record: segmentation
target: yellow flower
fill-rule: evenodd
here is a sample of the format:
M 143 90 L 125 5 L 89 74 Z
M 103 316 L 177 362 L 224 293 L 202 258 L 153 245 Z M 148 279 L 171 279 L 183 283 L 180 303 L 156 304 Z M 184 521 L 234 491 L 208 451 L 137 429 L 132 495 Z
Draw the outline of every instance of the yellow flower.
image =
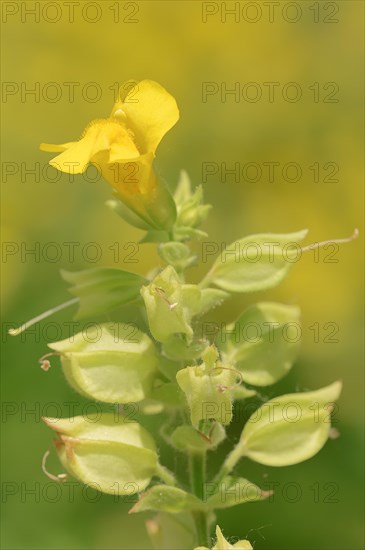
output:
M 94 120 L 86 128 L 80 140 L 57 145 L 41 143 L 40 150 L 61 153 L 49 161 L 51 165 L 63 172 L 75 174 L 83 173 L 89 164 L 95 165 L 109 184 L 113 187 L 118 198 L 136 214 L 151 226 L 159 228 L 169 228 L 175 220 L 176 214 L 175 204 L 167 189 L 158 181 L 152 166 L 156 150 L 163 136 L 172 128 L 179 118 L 179 112 L 175 99 L 159 84 L 149 79 L 130 86 L 123 85 L 122 89 L 130 88 L 128 92 L 115 103 L 109 118 Z

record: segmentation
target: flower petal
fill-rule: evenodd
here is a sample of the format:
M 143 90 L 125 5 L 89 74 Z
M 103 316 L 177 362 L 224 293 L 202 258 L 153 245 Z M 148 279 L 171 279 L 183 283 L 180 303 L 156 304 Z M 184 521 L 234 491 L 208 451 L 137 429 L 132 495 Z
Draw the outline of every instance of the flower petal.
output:
M 67 142 L 69 143 L 59 144 L 53 144 L 41 143 L 39 147 L 41 151 L 50 152 L 62 152 L 66 150 L 76 143 L 78 142 Z
M 154 81 L 148 80 L 143 80 L 137 84 L 129 91 L 124 99 L 115 103 L 112 113 L 112 117 L 119 111 L 126 115 L 128 127 L 134 130 L 136 141 L 142 154 L 150 151 L 154 153 L 163 136 L 175 125 L 179 118 L 179 111 L 175 99 L 164 88 Z
M 83 173 L 86 169 L 88 164 L 98 155 L 98 162 L 103 161 L 108 163 L 109 157 L 121 157 L 127 159 L 133 159 L 139 157 L 139 153 L 133 141 L 126 128 L 117 122 L 105 119 L 92 122 L 86 130 L 83 138 L 77 142 L 71 143 L 69 147 L 56 157 L 50 160 L 50 164 L 61 171 L 74 174 Z M 100 153 L 106 153 L 104 159 L 100 159 Z M 106 152 L 109 151 L 109 156 Z

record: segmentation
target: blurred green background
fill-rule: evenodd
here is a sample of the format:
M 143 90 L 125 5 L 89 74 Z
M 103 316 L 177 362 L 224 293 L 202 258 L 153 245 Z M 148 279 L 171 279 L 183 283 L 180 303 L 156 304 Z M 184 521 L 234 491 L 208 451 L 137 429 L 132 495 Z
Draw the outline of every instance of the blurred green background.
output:
M 78 414 L 84 402 L 67 385 L 57 365 L 47 374 L 39 369 L 37 359 L 47 351 L 46 342 L 60 338 L 59 326 L 66 335 L 73 311 L 65 311 L 18 338 L 6 336 L 7 323 L 19 323 L 68 298 L 66 286 L 59 276 L 60 268 L 74 270 L 101 265 L 116 265 L 111 247 L 120 251 L 119 267 L 144 273 L 159 262 L 153 245 L 142 245 L 135 256 L 137 263 L 128 263 L 128 244 L 143 236 L 107 210 L 103 203 L 111 194 L 106 184 L 67 176 L 45 168 L 49 155 L 38 150 L 39 142 L 60 143 L 76 139 L 91 120 L 109 115 L 116 83 L 147 78 L 156 80 L 176 97 L 182 115 L 179 123 L 164 139 L 157 154 L 157 168 L 174 187 L 181 167 L 187 170 L 195 184 L 202 183 L 202 162 L 261 166 L 262 176 L 257 182 L 210 176 L 204 184 L 206 201 L 215 206 L 206 225 L 210 240 L 220 244 L 256 232 L 289 232 L 309 227 L 308 243 L 351 235 L 358 226 L 361 238 L 340 248 L 333 257 L 337 262 L 328 262 L 329 249 L 320 251 L 318 261 L 308 252 L 279 287 L 265 293 L 234 297 L 208 319 L 233 321 L 245 306 L 263 298 L 299 304 L 303 313 L 303 343 L 301 357 L 291 374 L 275 387 L 262 390 L 265 396 L 323 386 L 341 378 L 345 385 L 336 417 L 341 438 L 329 442 L 318 456 L 302 464 L 282 469 L 268 468 L 243 460 L 237 471 L 260 485 L 278 482 L 274 502 L 248 504 L 218 513 L 218 521 L 227 535 L 250 538 L 257 549 L 362 549 L 363 475 L 362 265 L 359 259 L 362 251 L 363 105 L 362 45 L 363 41 L 363 4 L 357 1 L 323 2 L 279 2 L 272 23 L 265 2 L 226 2 L 228 9 L 239 3 L 240 13 L 222 22 L 222 3 L 211 2 L 209 9 L 218 12 L 203 22 L 201 1 L 148 1 L 137 2 L 75 2 L 74 22 L 69 22 L 69 9 L 64 2 L 39 2 L 39 22 L 25 11 L 34 8 L 35 2 L 3 2 L 3 120 L 3 238 L 6 253 L 2 258 L 3 350 L 2 375 L 3 409 L 3 515 L 2 546 L 7 549 L 150 549 L 144 526 L 145 517 L 125 515 L 130 505 L 91 491 L 86 496 L 76 484 L 73 498 L 63 489 L 60 495 L 40 470 L 41 458 L 53 437 L 39 419 L 41 414 L 68 416 L 67 402 L 77 402 Z M 228 95 L 224 103 L 219 93 L 223 87 L 243 86 L 252 81 L 262 90 L 262 98 L 254 103 Z M 296 102 L 283 101 L 282 88 L 291 81 L 300 86 L 303 98 Z M 282 175 L 282 167 L 292 161 L 301 167 L 302 176 L 297 183 Z M 216 82 L 219 92 L 202 101 L 203 82 Z M 84 254 L 93 255 L 92 241 L 102 248 L 101 257 L 93 264 Z M 190 281 L 198 281 L 209 265 L 192 268 Z M 274 182 L 269 180 L 267 162 L 279 163 Z M 267 82 L 278 82 L 273 102 L 269 102 Z M 25 248 L 39 247 L 39 254 L 22 257 Z M 240 429 L 236 422 L 230 432 L 230 441 L 237 439 Z M 328 82 L 339 85 L 330 103 Z M 70 241 L 77 243 L 73 260 L 67 252 Z M 68 83 L 79 83 L 70 102 Z M 59 472 L 61 467 L 52 458 L 49 469 Z M 33 167 L 41 173 L 38 177 L 24 174 Z M 313 324 L 319 327 L 318 343 L 314 339 Z M 314 177 L 315 162 L 320 166 L 318 182 Z M 36 96 L 23 93 L 39 86 Z M 53 101 L 55 90 L 62 90 L 58 100 Z M 51 260 L 61 247 L 61 257 Z M 334 167 L 339 172 L 328 180 Z M 102 96 L 93 101 L 93 91 Z M 316 85 L 320 95 L 314 100 Z M 174 459 L 168 451 L 171 468 Z

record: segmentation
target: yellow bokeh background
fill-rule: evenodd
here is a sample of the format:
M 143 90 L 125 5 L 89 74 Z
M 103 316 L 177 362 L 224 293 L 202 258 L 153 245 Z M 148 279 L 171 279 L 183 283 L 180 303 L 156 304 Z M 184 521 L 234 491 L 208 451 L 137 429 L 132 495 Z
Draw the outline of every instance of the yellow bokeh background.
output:
M 272 23 L 264 2 L 239 2 L 226 2 L 227 7 L 239 6 L 239 13 L 222 21 L 222 2 L 208 2 L 215 14 L 202 21 L 203 1 L 87 2 L 81 0 L 75 8 L 73 23 L 65 2 L 3 2 L 2 44 L 3 48 L 2 151 L 3 267 L 3 400 L 20 404 L 18 412 L 5 416 L 3 435 L 8 448 L 4 461 L 4 482 L 16 484 L 17 494 L 6 498 L 4 548 L 124 548 L 149 548 L 142 517 L 126 517 L 128 507 L 104 496 L 95 503 L 85 502 L 79 490 L 72 504 L 65 495 L 55 503 L 29 496 L 22 502 L 21 482 L 28 488 L 38 483 L 40 492 L 47 482 L 40 471 L 40 458 L 52 438 L 37 416 L 22 415 L 23 408 L 77 399 L 56 367 L 46 376 L 37 367 L 37 360 L 47 349 L 41 332 L 16 340 L 6 336 L 6 323 L 19 323 L 68 298 L 66 286 L 59 276 L 59 269 L 75 270 L 100 265 L 116 265 L 112 247 L 120 251 L 119 267 L 144 273 L 160 263 L 153 244 L 139 246 L 135 263 L 127 263 L 128 243 L 137 242 L 143 236 L 105 208 L 111 190 L 101 181 L 93 183 L 80 176 L 71 182 L 65 173 L 57 179 L 55 170 L 46 168 L 49 155 L 38 150 L 40 142 L 59 143 L 76 139 L 91 120 L 108 116 L 113 103 L 116 83 L 147 78 L 157 81 L 176 97 L 182 118 L 160 144 L 155 165 L 174 189 L 181 169 L 187 170 L 194 184 L 203 184 L 206 201 L 214 205 L 206 225 L 209 241 L 221 245 L 242 236 L 263 232 L 285 233 L 309 228 L 308 243 L 349 236 L 357 226 L 360 238 L 335 250 L 334 262 L 328 262 L 329 249 L 320 251 L 316 262 L 313 252 L 307 252 L 280 287 L 261 293 L 235 297 L 209 317 L 216 322 L 233 320 L 245 306 L 259 300 L 274 300 L 301 305 L 303 318 L 303 342 L 301 358 L 290 377 L 272 396 L 286 390 L 316 388 L 341 378 L 345 384 L 338 411 L 340 438 L 309 462 L 280 471 L 244 464 L 239 472 L 259 483 L 266 474 L 280 483 L 277 502 L 240 506 L 217 515 L 226 533 L 254 540 L 257 548 L 361 549 L 361 443 L 363 391 L 362 342 L 363 141 L 363 3 L 349 0 L 328 3 L 300 1 L 294 3 L 302 14 L 296 23 L 287 21 L 295 13 L 287 1 L 278 3 Z M 244 90 L 248 82 L 263 93 L 257 103 L 221 93 L 224 88 Z M 304 497 L 291 503 L 279 493 L 287 481 L 299 483 Z M 281 173 L 287 163 L 296 163 L 303 173 L 298 182 L 289 181 Z M 300 87 L 303 97 L 295 103 L 282 98 L 288 82 Z M 262 169 L 262 177 L 253 183 L 241 175 L 249 162 Z M 96 243 L 102 254 L 94 264 L 81 253 L 89 243 Z M 326 483 L 337 483 L 337 503 L 325 503 Z M 191 269 L 190 281 L 197 282 L 209 267 L 208 262 Z M 222 178 L 222 162 L 230 169 L 238 162 L 241 176 Z M 203 101 L 202 88 L 211 82 L 218 91 Z M 204 163 L 211 163 L 219 172 L 203 180 Z M 269 181 L 267 166 L 271 162 L 278 163 L 274 181 Z M 50 242 L 63 251 L 58 261 L 50 261 L 53 251 Z M 274 101 L 268 101 L 268 82 L 276 82 Z M 70 320 L 72 311 L 59 314 L 53 321 L 60 323 Z M 314 502 L 312 486 L 319 483 L 321 502 Z M 337 102 L 326 102 L 333 87 L 327 83 L 335 83 Z M 335 165 L 337 181 L 324 181 Z M 74 260 L 67 252 L 70 241 L 76 243 Z M 314 181 L 313 164 L 320 166 L 319 181 Z M 314 342 L 313 324 L 319 326 L 319 342 Z M 39 9 L 39 22 L 26 10 Z M 58 101 L 52 101 L 53 90 L 62 90 Z M 74 83 L 74 100 L 70 102 L 69 83 Z M 37 256 L 23 252 L 38 246 Z M 335 342 L 326 341 L 335 326 Z M 98 101 L 91 100 L 94 90 L 100 91 Z M 203 244 L 193 245 L 200 256 Z M 317 102 L 313 86 L 319 86 Z M 262 16 L 253 23 L 255 12 Z M 36 176 L 25 173 L 35 168 Z

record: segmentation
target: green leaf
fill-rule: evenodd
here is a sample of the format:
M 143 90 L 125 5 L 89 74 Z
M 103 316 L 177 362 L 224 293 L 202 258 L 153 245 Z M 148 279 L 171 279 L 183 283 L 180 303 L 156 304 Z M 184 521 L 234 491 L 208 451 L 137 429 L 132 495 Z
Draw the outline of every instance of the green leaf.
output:
M 238 477 L 227 476 L 218 485 L 214 483 L 208 483 L 206 487 L 209 494 L 213 491 L 215 492 L 206 501 L 207 506 L 213 509 L 230 508 L 230 507 L 244 503 L 263 500 L 273 493 L 270 491 L 264 491 L 256 485 L 246 479 Z
M 178 488 L 165 485 L 156 485 L 140 497 L 140 499 L 132 508 L 129 513 L 135 513 L 153 510 L 151 511 L 165 512 L 175 514 L 187 511 L 195 511 L 204 509 L 204 503 L 197 498 L 197 497 Z
M 151 391 L 149 398 L 150 399 L 161 402 L 165 406 L 175 408 L 177 408 L 185 406 L 185 399 L 184 395 L 181 390 L 177 384 L 172 382 L 162 384 Z
M 93 269 L 76 272 L 69 272 L 61 269 L 61 275 L 65 281 L 74 285 L 69 289 L 70 293 L 80 298 L 80 307 L 74 319 L 81 319 L 87 317 L 97 316 L 108 312 L 132 301 L 138 298 L 141 286 L 147 281 L 139 275 L 118 269 L 114 268 L 93 268 Z
M 211 288 L 201 289 L 201 299 L 200 306 L 199 315 L 203 315 L 210 310 L 215 308 L 219 306 L 230 296 L 228 292 L 218 289 Z
M 234 399 L 237 400 L 246 399 L 252 397 L 258 393 L 255 390 L 247 388 L 242 384 L 238 386 L 232 391 Z
M 133 326 L 115 323 L 110 323 L 101 325 L 94 325 L 86 333 L 81 332 L 70 338 L 54 343 L 48 344 L 51 349 L 61 353 L 61 362 L 66 379 L 74 389 L 83 395 L 101 401 L 111 403 L 119 403 L 138 402 L 146 398 L 151 390 L 153 381 L 156 375 L 158 362 L 155 347 L 150 338 Z
M 233 362 L 240 371 L 244 380 L 251 385 L 266 386 L 275 383 L 288 373 L 296 359 L 300 343 L 301 329 L 299 322 L 300 316 L 300 311 L 298 307 L 269 302 L 263 302 L 252 306 L 245 311 L 234 324 L 221 333 L 220 339 L 225 347 L 226 352 L 225 357 L 228 362 Z
M 234 242 L 225 249 L 215 262 L 207 278 L 208 281 L 227 291 L 238 292 L 246 292 L 259 291 L 274 287 L 282 281 L 296 261 L 300 242 L 306 237 L 307 229 L 298 232 L 287 234 L 258 234 L 249 236 Z
M 288 394 L 273 399 L 267 402 L 254 413 L 247 422 L 243 430 L 240 441 L 237 447 L 241 452 L 243 456 L 247 456 L 256 462 L 269 466 L 286 466 L 299 463 L 312 457 L 319 452 L 328 439 L 331 427 L 330 414 L 333 404 L 339 397 L 342 386 L 341 382 L 336 382 L 328 386 L 312 392 Z
M 157 456 L 154 441 L 147 431 L 137 423 L 126 421 L 122 416 L 105 413 L 94 422 L 82 417 L 66 418 L 62 419 L 50 418 L 44 418 L 45 423 L 57 433 L 58 437 L 54 442 L 60 459 L 64 467 L 75 477 L 84 483 L 93 487 L 105 493 L 116 495 L 125 495 L 134 494 L 145 489 L 157 469 Z

